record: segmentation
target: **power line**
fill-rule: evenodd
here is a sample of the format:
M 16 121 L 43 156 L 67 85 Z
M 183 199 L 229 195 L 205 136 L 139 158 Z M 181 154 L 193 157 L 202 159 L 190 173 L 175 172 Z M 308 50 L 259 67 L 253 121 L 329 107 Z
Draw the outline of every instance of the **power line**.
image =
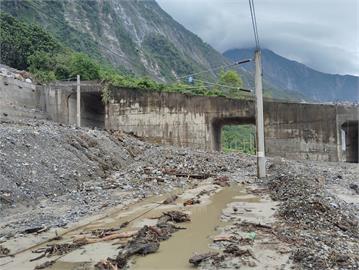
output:
M 249 0 L 249 4 L 251 16 L 252 24 L 254 35 L 254 37 L 257 51 L 260 48 L 259 37 L 257 23 L 255 8 L 253 0 Z
M 195 81 L 201 82 L 206 84 L 222 87 L 230 89 L 234 89 L 243 91 L 248 92 L 253 92 L 250 90 L 238 87 L 236 87 L 225 85 L 220 84 L 216 83 L 209 82 L 196 79 Z
M 205 70 L 204 70 L 194 73 L 179 77 L 178 80 L 190 77 L 191 76 L 199 75 L 200 74 L 207 73 L 224 68 L 232 67 L 238 65 L 250 62 L 253 61 L 250 59 L 245 59 L 247 60 L 239 61 L 226 65 L 222 65 L 212 68 Z
M 257 29 L 255 13 L 254 4 L 252 0 L 249 0 L 249 4 L 251 17 L 252 24 L 254 36 L 256 47 L 257 49 L 259 46 L 259 41 Z

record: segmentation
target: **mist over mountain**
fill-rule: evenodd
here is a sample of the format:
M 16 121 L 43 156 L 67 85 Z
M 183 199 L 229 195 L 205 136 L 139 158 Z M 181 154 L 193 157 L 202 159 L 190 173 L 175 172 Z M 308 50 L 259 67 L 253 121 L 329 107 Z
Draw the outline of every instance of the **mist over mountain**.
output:
M 290 60 L 279 55 L 268 49 L 262 49 L 262 59 L 263 77 L 266 84 L 271 87 L 284 90 L 288 92 L 298 92 L 307 97 L 315 101 L 330 102 L 341 101 L 359 102 L 359 77 L 348 75 L 338 75 L 323 73 L 315 70 L 295 61 Z M 254 49 L 233 49 L 225 52 L 224 56 L 233 61 L 242 59 L 253 58 L 254 53 Z M 255 68 L 254 63 L 250 63 L 240 67 L 240 72 L 247 72 L 253 76 Z

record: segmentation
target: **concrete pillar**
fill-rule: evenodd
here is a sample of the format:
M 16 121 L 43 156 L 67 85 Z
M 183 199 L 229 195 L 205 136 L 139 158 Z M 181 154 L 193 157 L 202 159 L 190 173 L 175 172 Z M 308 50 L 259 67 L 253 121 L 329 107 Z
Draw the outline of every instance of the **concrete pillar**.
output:
M 81 94 L 80 79 L 80 75 L 77 75 L 77 127 L 81 127 Z

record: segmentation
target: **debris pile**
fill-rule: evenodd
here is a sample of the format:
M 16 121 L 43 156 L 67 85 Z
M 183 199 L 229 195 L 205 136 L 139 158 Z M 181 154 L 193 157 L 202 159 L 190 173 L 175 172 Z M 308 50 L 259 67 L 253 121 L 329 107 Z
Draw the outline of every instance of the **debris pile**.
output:
M 40 248 L 32 252 L 35 253 L 41 253 L 41 255 L 30 260 L 31 261 L 35 261 L 45 257 L 50 257 L 58 255 L 59 256 L 70 253 L 72 251 L 84 245 L 83 243 L 65 243 L 61 244 L 50 244 L 46 247 L 44 248 Z
M 238 154 L 224 154 L 148 144 L 128 134 L 76 128 L 43 121 L 30 121 L 26 123 L 0 122 L 0 243 L 6 245 L 7 239 L 28 234 L 40 234 L 55 226 L 65 226 L 84 216 L 96 213 L 105 208 L 118 205 L 125 206 L 152 195 L 169 194 L 176 189 L 196 188 L 202 182 L 215 184 L 219 188 L 238 182 L 247 185 L 255 184 L 257 188 L 249 192 L 259 197 L 271 195 L 279 204 L 275 222 L 267 224 L 245 221 L 242 217 L 246 211 L 254 216 L 253 210 L 234 205 L 228 206 L 227 216 L 223 215 L 224 220 L 229 217 L 233 223 L 225 227 L 213 240 L 213 246 L 221 249 L 222 253 L 197 254 L 189 260 L 194 265 L 208 270 L 223 267 L 234 268 L 243 265 L 254 266 L 261 254 L 253 252 L 265 236 L 267 242 L 278 242 L 292 248 L 291 258 L 303 269 L 359 269 L 359 238 L 358 167 L 347 164 L 279 160 L 269 159 L 269 179 L 261 180 L 255 178 L 255 158 Z M 189 221 L 189 216 L 183 212 L 169 211 L 163 213 L 155 226 L 145 226 L 137 231 L 123 231 L 128 222 L 117 228 L 96 230 L 81 235 L 71 242 L 54 244 L 35 251 L 40 255 L 35 259 L 63 255 L 84 245 L 117 239 L 121 245 L 118 256 L 100 262 L 95 266 L 99 269 L 122 269 L 133 255 L 145 255 L 157 251 L 161 241 L 167 239 L 176 231 L 182 229 L 177 223 Z M 191 194 L 183 203 L 184 207 L 200 203 L 201 196 L 209 191 L 204 191 L 196 195 Z M 178 197 L 174 194 L 159 204 L 176 204 Z M 37 269 L 43 269 L 55 263 L 56 259 L 39 265 Z M 10 251 L 0 246 L 0 257 L 9 255 Z M 281 252 L 288 253 L 284 248 Z
M 233 223 L 220 229 L 220 234 L 214 237 L 212 247 L 219 250 L 223 253 L 211 257 L 203 254 L 192 257 L 197 267 L 208 270 L 225 268 L 230 269 L 239 268 L 243 266 L 256 267 L 261 270 L 266 265 L 269 270 L 275 267 L 268 262 L 273 258 L 273 263 L 281 261 L 281 269 L 290 269 L 297 267 L 301 269 L 359 269 L 359 202 L 356 198 L 356 187 L 359 183 L 359 167 L 354 164 L 345 164 L 318 162 L 294 161 L 270 159 L 269 163 L 269 179 L 258 179 L 248 185 L 254 184 L 256 188 L 247 192 L 261 198 L 270 198 L 278 202 L 273 221 L 268 223 L 252 222 L 243 216 L 237 206 L 229 205 L 227 211 L 222 216 L 226 221 L 229 217 Z M 265 255 L 269 249 L 270 258 Z
M 96 269 L 103 270 L 118 269 L 122 269 L 126 266 L 128 259 L 134 255 L 140 255 L 144 256 L 151 253 L 155 253 L 159 248 L 161 240 L 162 241 L 169 239 L 173 233 L 182 228 L 176 226 L 172 223 L 181 223 L 190 221 L 190 217 L 186 214 L 179 211 L 171 211 L 169 212 L 165 212 L 159 219 L 156 226 L 148 226 L 146 225 L 139 230 L 135 237 L 126 244 L 115 259 L 111 258 L 98 262 L 95 266 Z
M 325 190 L 323 181 L 317 181 L 307 176 L 289 175 L 281 175 L 269 181 L 269 186 L 272 198 L 282 202 L 278 213 L 280 225 L 276 229 L 279 238 L 295 245 L 296 249 L 294 250 L 293 257 L 294 262 L 299 263 L 304 269 L 331 269 L 335 268 L 346 269 L 358 269 L 359 265 L 359 230 L 358 221 L 349 205 L 339 201 Z
M 62 227 L 84 216 L 93 214 L 104 208 L 111 207 L 121 204 L 125 205 L 146 197 L 170 192 L 177 188 L 184 188 L 195 185 L 209 177 L 219 177 L 243 169 L 243 174 L 253 171 L 254 159 L 235 154 L 222 154 L 165 146 L 154 145 L 144 142 L 133 136 L 118 131 L 110 133 L 105 131 L 75 128 L 41 120 L 32 120 L 25 123 L 17 122 L 0 122 L 0 236 L 10 237 L 14 233 L 21 233 L 28 229 L 44 227 Z M 196 204 L 199 200 L 188 201 L 187 205 Z M 119 191 L 125 194 L 116 195 Z
M 29 82 L 27 83 L 32 83 L 32 78 L 31 74 L 26 71 L 22 70 L 22 71 L 17 70 L 8 66 L 7 66 L 0 64 L 0 76 L 16 79 L 22 81 Z

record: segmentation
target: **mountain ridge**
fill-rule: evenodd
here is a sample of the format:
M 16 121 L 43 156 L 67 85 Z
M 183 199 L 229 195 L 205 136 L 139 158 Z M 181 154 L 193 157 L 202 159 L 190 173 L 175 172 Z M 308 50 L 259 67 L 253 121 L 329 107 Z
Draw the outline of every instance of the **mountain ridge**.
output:
M 287 91 L 295 91 L 300 93 L 307 97 L 316 101 L 331 102 L 340 101 L 359 102 L 359 77 L 348 75 L 330 74 L 318 71 L 299 62 L 285 58 L 268 49 L 262 49 L 262 55 L 263 77 L 266 82 L 273 87 Z M 254 53 L 254 49 L 234 49 L 228 50 L 222 54 L 232 61 L 236 61 L 244 58 L 253 57 Z M 254 75 L 254 64 L 248 64 L 239 69 Z
M 228 60 L 197 36 L 178 23 L 153 0 L 145 1 L 121 1 L 111 0 L 105 1 L 101 0 L 85 1 L 78 0 L 52 1 L 28 0 L 24 1 L 14 0 L 16 1 L 0 0 L 2 10 L 28 23 L 37 23 L 53 34 L 71 48 L 77 51 L 82 51 L 96 58 L 101 58 L 115 67 L 130 74 L 143 76 L 147 75 L 159 81 L 174 81 L 178 77 L 215 66 L 225 64 Z M 211 73 L 210 77 L 215 78 L 217 74 Z

